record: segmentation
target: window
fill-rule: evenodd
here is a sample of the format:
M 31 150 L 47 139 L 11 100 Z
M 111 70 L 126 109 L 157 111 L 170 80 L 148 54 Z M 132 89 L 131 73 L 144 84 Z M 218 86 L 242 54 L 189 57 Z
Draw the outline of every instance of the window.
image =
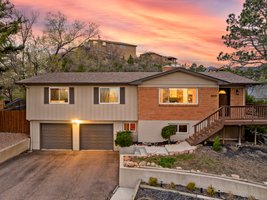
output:
M 69 88 L 65 87 L 53 87 L 49 88 L 49 103 L 54 104 L 68 104 L 69 102 Z
M 124 123 L 123 126 L 123 130 L 126 131 L 136 132 L 136 123 Z
M 178 124 L 177 127 L 177 132 L 180 133 L 188 133 L 188 125 L 186 124 Z
M 118 87 L 105 87 L 107 88 L 101 87 L 103 88 L 99 88 L 99 98 L 100 102 L 98 103 L 103 104 L 119 104 L 120 100 L 119 98 L 120 96 L 120 88 Z
M 106 46 L 106 42 L 102 42 L 102 46 Z
M 122 49 L 125 49 L 127 47 L 124 45 L 120 45 L 121 50 Z
M 198 90 L 195 88 L 160 88 L 159 91 L 159 100 L 160 104 L 198 104 L 197 95 Z

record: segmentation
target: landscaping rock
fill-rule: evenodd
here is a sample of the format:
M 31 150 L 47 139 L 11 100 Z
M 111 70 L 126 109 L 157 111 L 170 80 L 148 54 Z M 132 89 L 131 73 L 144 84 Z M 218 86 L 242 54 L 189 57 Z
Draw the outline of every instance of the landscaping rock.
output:
M 151 167 L 156 167 L 156 165 L 153 161 L 151 164 Z
M 231 177 L 235 179 L 240 179 L 240 176 L 236 174 L 231 174 Z
M 148 166 L 151 166 L 151 163 L 149 162 L 148 161 L 146 165 Z
M 135 167 L 135 162 L 130 161 L 126 161 L 124 164 L 125 167 Z
M 182 170 L 182 167 L 176 167 L 177 170 Z
M 139 166 L 146 166 L 147 165 L 146 161 L 141 161 L 139 164 Z

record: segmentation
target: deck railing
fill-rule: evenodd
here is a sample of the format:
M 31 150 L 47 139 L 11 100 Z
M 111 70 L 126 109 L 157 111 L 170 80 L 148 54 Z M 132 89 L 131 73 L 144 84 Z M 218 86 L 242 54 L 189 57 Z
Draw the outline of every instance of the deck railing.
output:
M 267 121 L 267 105 L 249 105 L 247 106 L 223 106 L 221 107 L 217 110 L 201 121 L 194 125 L 194 132 L 196 133 L 208 127 L 213 123 L 217 121 L 219 122 L 223 122 L 225 120 L 249 120 L 252 122 L 255 120 L 261 120 L 266 119 Z

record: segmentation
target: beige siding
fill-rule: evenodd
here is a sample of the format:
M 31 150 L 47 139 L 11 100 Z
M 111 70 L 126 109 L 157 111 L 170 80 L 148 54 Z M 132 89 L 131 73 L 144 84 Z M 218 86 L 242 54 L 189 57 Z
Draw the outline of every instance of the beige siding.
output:
M 178 120 L 180 121 L 174 120 L 139 120 L 138 123 L 138 142 L 161 142 L 166 140 L 162 138 L 161 133 L 162 128 L 170 124 L 188 124 L 188 133 L 178 133 L 170 138 L 174 141 L 180 140 L 184 140 L 193 134 L 194 130 L 193 125 L 194 125 L 199 121 L 191 120 Z
M 125 104 L 93 104 L 93 86 L 73 86 L 75 89 L 75 104 L 44 104 L 44 86 L 30 86 L 27 90 L 27 120 L 70 120 L 74 119 L 85 120 L 110 120 L 114 121 L 118 120 L 129 121 L 137 120 L 137 88 L 134 86 L 125 86 L 125 94 L 126 92 L 125 100 Z
M 207 79 L 195 76 L 182 72 L 178 72 L 174 73 L 157 78 L 146 81 L 141 85 L 139 86 L 142 87 L 218 87 L 218 85 L 215 81 L 207 80 Z

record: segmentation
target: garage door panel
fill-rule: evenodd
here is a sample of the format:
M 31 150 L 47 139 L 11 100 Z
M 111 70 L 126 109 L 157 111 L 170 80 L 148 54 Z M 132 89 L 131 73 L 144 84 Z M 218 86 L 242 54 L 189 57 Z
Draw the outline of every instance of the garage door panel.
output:
M 113 125 L 111 124 L 84 124 L 80 126 L 80 148 L 83 149 L 87 149 L 94 150 L 92 149 L 99 150 L 113 150 Z
M 71 124 L 41 124 L 41 148 L 44 149 L 72 149 L 72 128 Z

